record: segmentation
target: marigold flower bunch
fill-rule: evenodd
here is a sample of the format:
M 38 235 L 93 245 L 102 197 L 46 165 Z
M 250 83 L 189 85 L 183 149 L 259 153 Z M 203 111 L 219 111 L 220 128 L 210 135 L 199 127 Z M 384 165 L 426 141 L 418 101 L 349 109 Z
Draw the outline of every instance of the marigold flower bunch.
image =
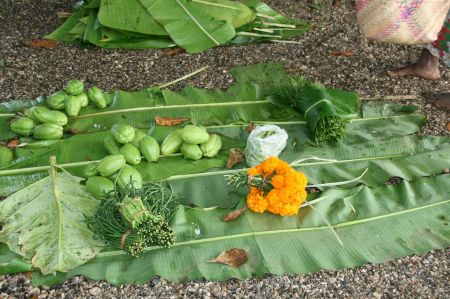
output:
M 247 171 L 248 183 L 250 186 L 250 191 L 247 197 L 247 205 L 252 211 L 260 213 L 267 211 L 274 214 L 278 214 L 282 216 L 293 215 L 297 214 L 301 205 L 305 200 L 307 196 L 306 188 L 307 182 L 306 176 L 302 173 L 295 170 L 287 163 L 275 157 L 270 157 L 260 164 L 252 168 Z

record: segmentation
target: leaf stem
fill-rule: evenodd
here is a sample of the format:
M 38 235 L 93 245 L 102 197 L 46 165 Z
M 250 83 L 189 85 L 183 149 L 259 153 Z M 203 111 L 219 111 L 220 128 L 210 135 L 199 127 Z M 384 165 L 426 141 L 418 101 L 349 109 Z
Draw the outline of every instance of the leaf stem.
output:
M 209 66 L 205 66 L 193 72 L 183 76 L 177 79 L 167 83 L 165 83 L 159 86 L 161 89 L 177 83 L 184 80 L 189 78 L 199 73 L 204 71 L 209 68 Z

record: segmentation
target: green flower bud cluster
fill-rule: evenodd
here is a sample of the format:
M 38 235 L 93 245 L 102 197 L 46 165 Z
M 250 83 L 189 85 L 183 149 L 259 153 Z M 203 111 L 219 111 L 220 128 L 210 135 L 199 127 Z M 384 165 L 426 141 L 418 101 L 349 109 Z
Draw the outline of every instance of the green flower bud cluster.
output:
M 120 213 L 124 219 L 128 222 L 132 229 L 136 231 L 136 236 L 135 241 L 128 245 L 127 250 L 131 255 L 136 256 L 143 252 L 145 248 L 151 245 L 157 245 L 167 247 L 175 243 L 175 236 L 173 231 L 168 224 L 161 216 L 151 214 L 139 197 L 132 198 L 128 196 L 120 205 Z

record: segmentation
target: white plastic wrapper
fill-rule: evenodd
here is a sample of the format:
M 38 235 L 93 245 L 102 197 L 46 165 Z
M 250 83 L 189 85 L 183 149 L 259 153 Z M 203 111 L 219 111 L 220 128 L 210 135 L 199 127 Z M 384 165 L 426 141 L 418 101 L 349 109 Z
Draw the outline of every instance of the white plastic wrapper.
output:
M 283 129 L 275 125 L 264 125 L 256 128 L 251 132 L 247 140 L 247 146 L 246 144 L 245 154 L 246 162 L 249 167 L 252 167 L 263 162 L 266 158 L 273 156 L 278 156 L 283 150 L 286 146 L 288 136 L 287 132 Z

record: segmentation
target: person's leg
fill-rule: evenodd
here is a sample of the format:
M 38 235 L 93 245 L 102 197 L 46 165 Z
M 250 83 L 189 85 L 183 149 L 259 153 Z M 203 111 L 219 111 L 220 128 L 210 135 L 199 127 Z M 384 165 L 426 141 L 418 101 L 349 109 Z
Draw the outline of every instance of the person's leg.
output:
M 388 71 L 388 75 L 391 77 L 417 76 L 418 77 L 430 80 L 435 80 L 440 78 L 439 68 L 439 58 L 432 55 L 428 49 L 423 49 L 422 53 L 417 62 L 405 67 L 393 70 Z

